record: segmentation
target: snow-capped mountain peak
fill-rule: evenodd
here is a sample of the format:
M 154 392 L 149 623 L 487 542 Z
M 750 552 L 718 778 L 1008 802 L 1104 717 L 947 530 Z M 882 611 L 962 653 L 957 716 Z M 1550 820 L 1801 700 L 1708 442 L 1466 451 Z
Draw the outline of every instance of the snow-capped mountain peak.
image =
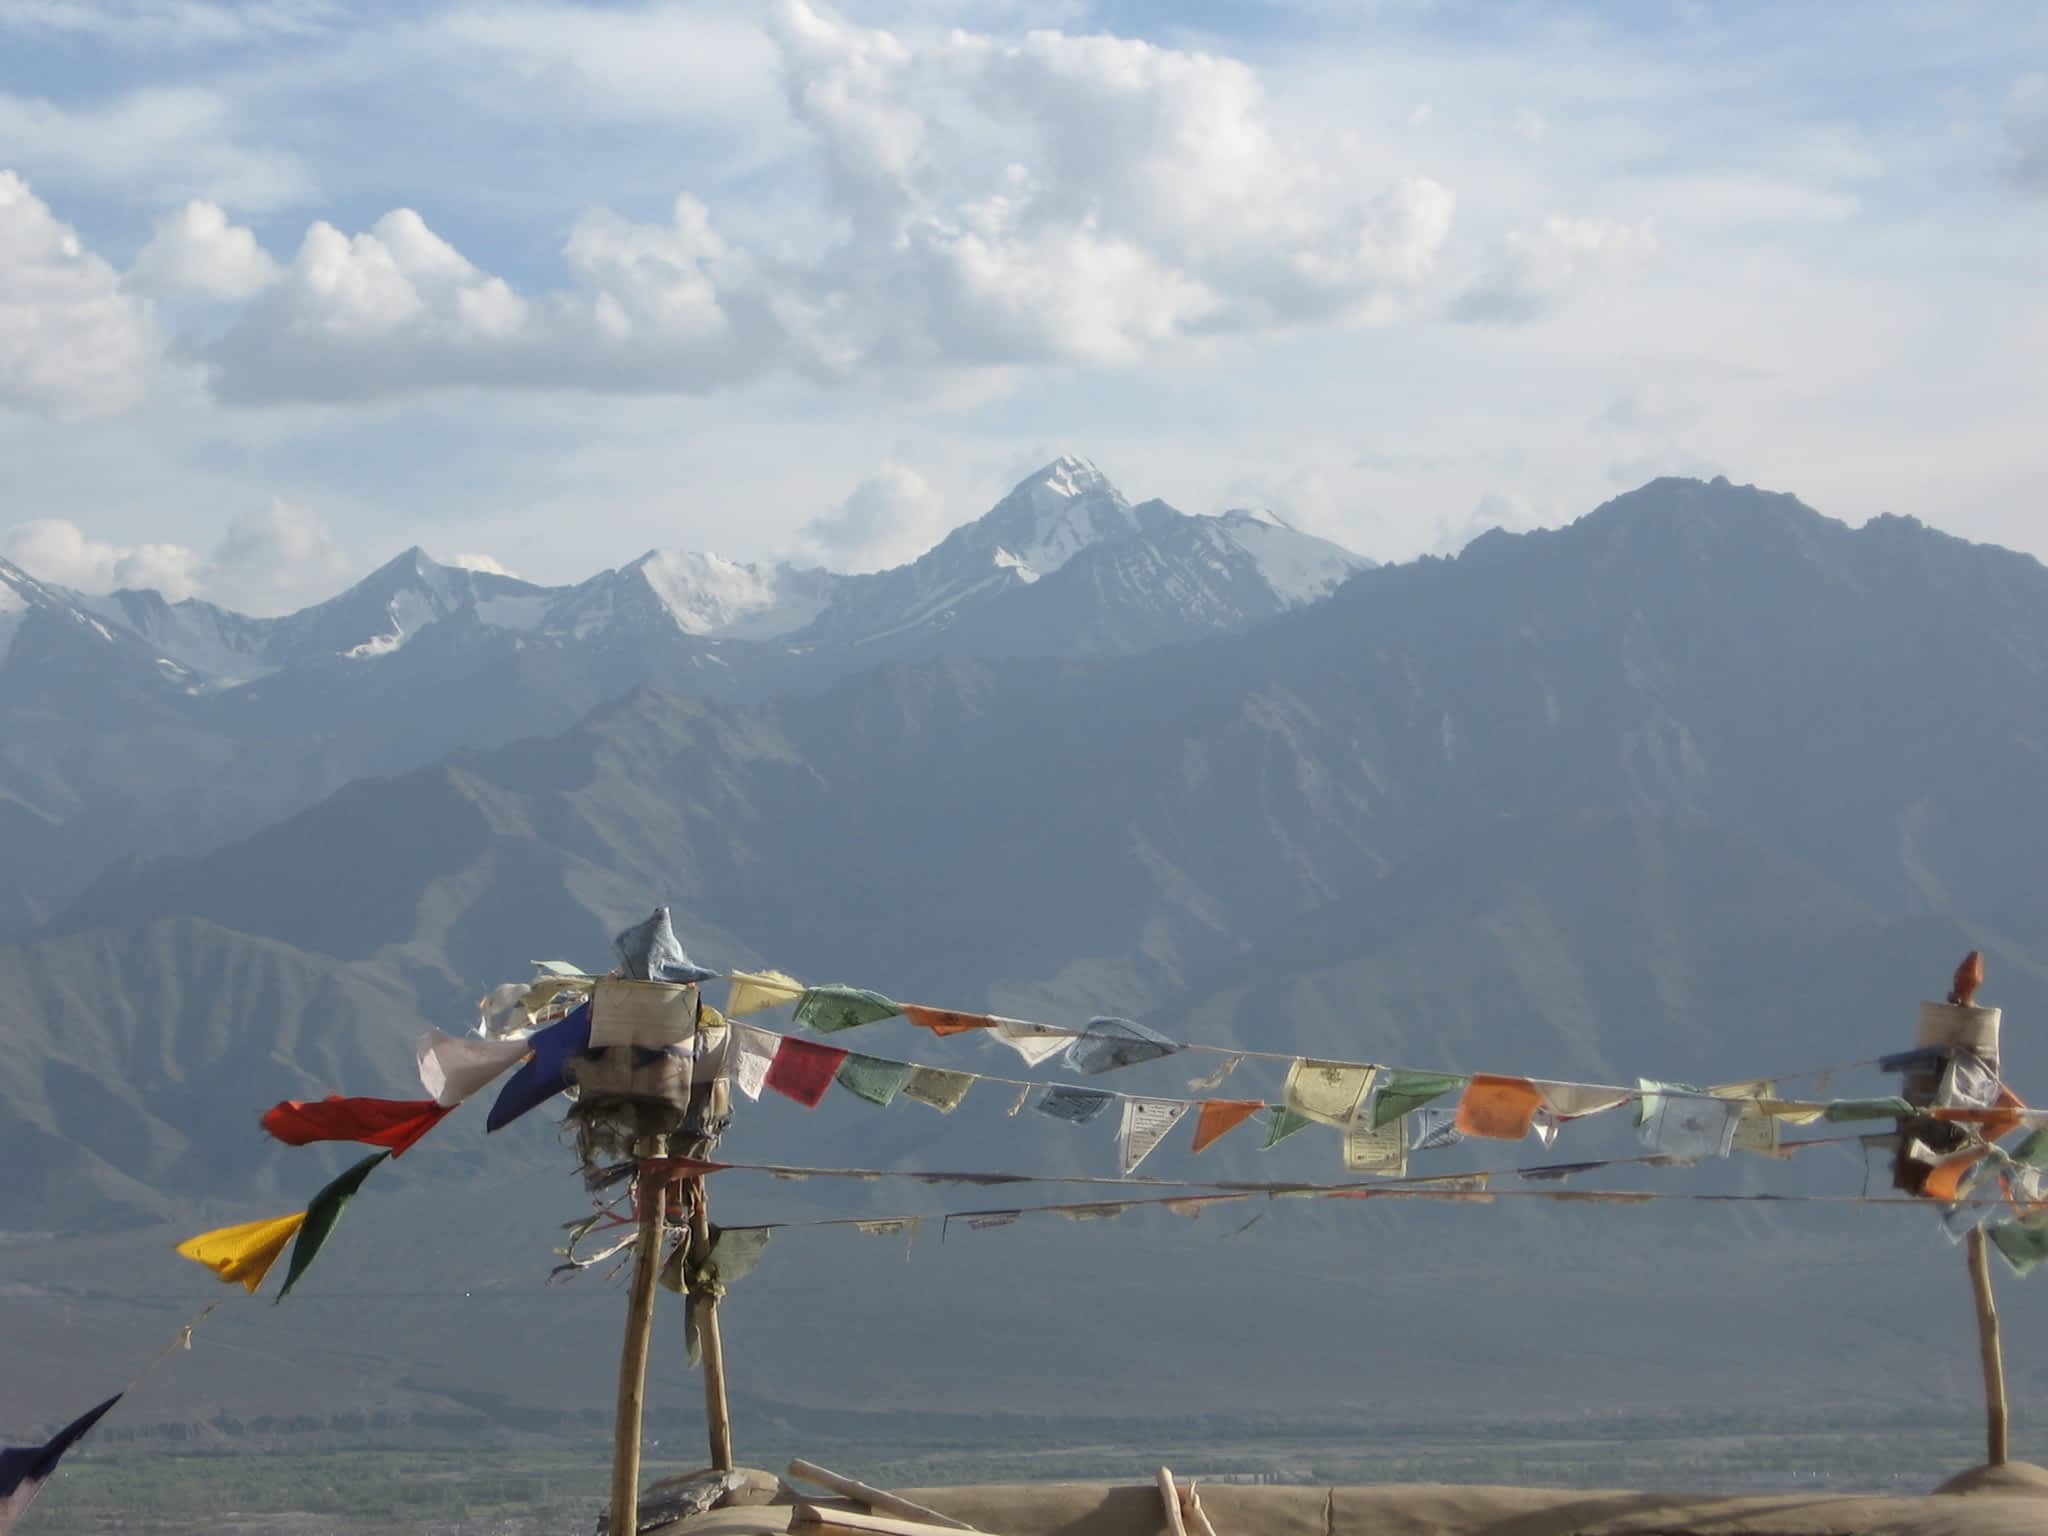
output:
M 782 564 L 737 563 L 712 553 L 654 549 L 626 568 L 640 577 L 685 634 L 767 641 L 802 628 L 818 616 L 840 579 L 830 572 Z

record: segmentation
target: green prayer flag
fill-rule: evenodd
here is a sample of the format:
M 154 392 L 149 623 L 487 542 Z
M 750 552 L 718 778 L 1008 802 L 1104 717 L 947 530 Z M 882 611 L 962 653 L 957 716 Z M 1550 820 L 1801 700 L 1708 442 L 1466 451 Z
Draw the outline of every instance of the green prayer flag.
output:
M 317 1193 L 309 1203 L 290 1256 L 286 1278 L 276 1300 L 280 1303 L 317 1256 L 336 1225 L 344 1208 L 373 1169 L 392 1154 L 388 1150 L 378 1152 L 356 1163 Z
M 2036 1168 L 2048 1168 L 2048 1130 L 2035 1129 L 2009 1154 L 2014 1162 Z
M 799 1024 L 823 1034 L 871 1023 L 897 1015 L 901 1011 L 896 1003 L 876 992 L 856 987 L 836 984 L 804 989 L 793 1015 Z
M 1463 1085 L 1468 1080 L 1462 1075 L 1386 1069 L 1380 1074 L 1378 1090 L 1372 1101 L 1370 1126 L 1375 1130 Z
M 772 1227 L 722 1228 L 713 1225 L 707 1260 L 700 1268 L 686 1272 L 690 1242 L 685 1237 L 658 1274 L 660 1285 L 685 1295 L 686 1358 L 691 1366 L 701 1365 L 701 1332 L 696 1308 L 699 1300 L 722 1300 L 728 1286 L 746 1277 L 758 1264 L 773 1233 Z
M 1836 1123 L 1906 1117 L 1915 1113 L 1913 1106 L 1900 1096 L 1882 1098 L 1832 1101 L 1825 1107 L 1824 1118 L 1827 1122 Z
M 1269 1107 L 1270 1118 L 1268 1133 L 1261 1150 L 1269 1149 L 1285 1139 L 1315 1122 L 1283 1104 Z
M 2036 1224 L 2031 1221 L 2009 1223 L 1988 1229 L 1990 1239 L 2016 1274 L 2024 1275 L 2048 1259 L 2048 1224 Z
M 912 1071 L 911 1064 L 850 1052 L 836 1075 L 836 1081 L 844 1088 L 861 1098 L 878 1106 L 888 1106 Z
M 972 1086 L 974 1079 L 970 1074 L 920 1066 L 910 1073 L 902 1088 L 903 1096 L 932 1107 L 942 1114 L 949 1114 L 958 1106 Z

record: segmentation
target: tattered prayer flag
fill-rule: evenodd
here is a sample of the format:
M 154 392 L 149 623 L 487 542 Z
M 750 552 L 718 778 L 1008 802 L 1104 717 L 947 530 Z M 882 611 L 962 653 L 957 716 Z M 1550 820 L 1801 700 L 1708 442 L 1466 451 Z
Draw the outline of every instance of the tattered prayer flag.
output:
M 1060 1205 L 1050 1208 L 1057 1214 L 1071 1221 L 1091 1221 L 1111 1219 L 1122 1214 L 1136 1203 L 1131 1201 L 1098 1201 Z
M 512 982 L 499 985 L 477 1001 L 478 1021 L 474 1034 L 485 1039 L 495 1039 L 526 1032 L 532 1021 L 526 1010 L 525 1001 L 530 984 L 525 982 Z
M 716 978 L 717 973 L 698 965 L 688 957 L 672 929 L 669 908 L 662 906 L 656 908 L 649 918 L 620 932 L 613 939 L 614 948 L 627 979 L 677 984 L 700 982 Z
M 590 1005 L 586 1002 L 565 1018 L 527 1038 L 533 1054 L 505 1083 L 487 1118 L 487 1132 L 495 1132 L 567 1088 L 566 1068 L 571 1057 L 588 1048 L 591 1023 Z
M 805 988 L 798 1002 L 794 1017 L 799 1024 L 821 1033 L 830 1033 L 868 1024 L 897 1015 L 900 1011 L 897 1004 L 877 992 L 840 984 Z
M 1172 1054 L 1182 1050 L 1181 1046 L 1164 1035 L 1127 1019 L 1100 1016 L 1090 1022 L 1083 1033 L 1068 1046 L 1065 1061 L 1070 1069 L 1082 1075 L 1094 1075 Z
M 218 1229 L 192 1237 L 177 1245 L 177 1253 L 211 1268 L 224 1283 L 241 1283 L 250 1294 L 259 1288 L 272 1266 L 306 1221 L 305 1211 Z
M 125 1394 L 116 1394 L 68 1424 L 44 1444 L 34 1447 L 7 1447 L 0 1450 L 0 1536 L 7 1536 L 24 1516 L 61 1460 Z
M 1667 1088 L 1656 1095 L 1653 1110 L 1640 1131 L 1644 1143 L 1659 1153 L 1683 1163 L 1729 1155 L 1741 1114 L 1739 1102 L 1690 1092 L 1674 1092 Z
M 920 1066 L 913 1069 L 901 1090 L 904 1097 L 923 1103 L 943 1114 L 949 1114 L 960 1104 L 972 1086 L 974 1079 L 970 1074 Z
M 1865 1099 L 1837 1100 L 1826 1103 L 1823 1118 L 1830 1123 L 1848 1123 L 1879 1119 L 1908 1117 L 1915 1113 L 1914 1107 L 1901 1096 Z
M 1415 1111 L 1413 1116 L 1415 1127 L 1411 1148 L 1418 1151 L 1439 1150 L 1458 1144 L 1464 1138 L 1457 1125 L 1458 1111 L 1454 1108 L 1432 1108 Z
M 1267 1135 L 1260 1150 L 1268 1150 L 1315 1122 L 1284 1104 L 1269 1106 L 1270 1116 Z
M 420 1035 L 416 1052 L 421 1085 L 437 1104 L 450 1107 L 462 1103 L 532 1052 L 531 1039 L 477 1039 L 458 1037 L 430 1028 Z
M 369 1173 L 391 1153 L 379 1152 L 358 1162 L 318 1192 L 309 1203 L 302 1226 L 297 1234 L 284 1283 L 276 1299 L 281 1302 L 316 1258 L 334 1229 L 346 1204 L 358 1191 Z
M 731 1025 L 732 1051 L 730 1058 L 734 1083 L 751 1100 L 758 1101 L 771 1063 L 776 1055 L 782 1037 L 752 1025 L 735 1023 Z
M 773 1234 L 773 1227 L 714 1228 L 703 1265 L 693 1268 L 689 1264 L 690 1241 L 687 1237 L 679 1243 L 658 1274 L 659 1284 L 685 1295 L 685 1321 L 686 1359 L 692 1367 L 702 1364 L 701 1322 L 697 1305 L 700 1300 L 722 1298 L 726 1287 L 744 1278 L 757 1266 Z
M 810 1108 L 817 1107 L 850 1052 L 793 1037 L 783 1037 L 765 1076 L 766 1086 Z
M 1528 1135 L 1536 1112 L 1544 1107 L 1540 1094 L 1531 1080 L 1487 1074 L 1472 1075 L 1458 1107 L 1455 1125 L 1463 1135 L 1487 1139 L 1520 1140 Z
M 1773 1119 L 1796 1125 L 1809 1125 L 1822 1119 L 1827 1107 L 1824 1103 L 1813 1101 L 1773 1100 L 1758 1103 L 1757 1108 L 1761 1113 Z
M 996 1016 L 992 1020 L 996 1038 L 1012 1049 L 1031 1067 L 1038 1066 L 1068 1047 L 1075 1037 L 1073 1031 L 1046 1025 Z
M 891 1103 L 911 1072 L 910 1064 L 857 1053 L 849 1053 L 835 1075 L 837 1082 L 850 1093 L 878 1106 L 885 1107 Z
M 1990 1240 L 2017 1274 L 2024 1275 L 2048 1259 L 2048 1223 L 2038 1216 L 1993 1227 L 1988 1232 Z
M 1032 1091 L 1032 1085 L 1026 1084 L 1020 1086 L 1009 1108 L 1006 1113 L 1008 1117 L 1016 1117 L 1026 1105 Z
M 2048 1130 L 2035 1130 L 2022 1140 L 2010 1153 L 2012 1162 L 2036 1169 L 2048 1168 Z
M 1255 1114 L 1262 1106 L 1259 1101 L 1208 1100 L 1200 1104 L 1191 1151 L 1199 1153 Z
M 1283 1088 L 1286 1107 L 1307 1119 L 1341 1128 L 1347 1128 L 1373 1081 L 1377 1068 L 1370 1066 L 1298 1058 L 1291 1066 Z
M 1241 1053 L 1232 1056 L 1214 1071 L 1202 1077 L 1190 1080 L 1188 1084 L 1189 1092 L 1200 1093 L 1212 1091 L 1221 1085 L 1237 1068 L 1245 1058 Z
M 910 1023 L 929 1030 L 940 1036 L 948 1036 L 992 1027 L 993 1021 L 989 1015 L 954 1011 L 909 1004 L 901 1005 L 901 1013 Z
M 1965 1176 L 1983 1160 L 1986 1154 L 1981 1148 L 1947 1159 L 1936 1166 L 1928 1173 L 1921 1192 L 1928 1197 L 1947 1204 L 1955 1204 L 1963 1195 L 1962 1182 Z
M 1343 1141 L 1344 1166 L 1348 1171 L 1398 1176 L 1406 1171 L 1406 1125 L 1399 1119 L 1377 1125 L 1368 1113 L 1362 1110 L 1347 1129 Z
M 732 972 L 729 978 L 730 987 L 726 1012 L 727 1018 L 737 1018 L 798 1001 L 805 992 L 802 984 L 786 974 L 778 971 L 755 972 Z
M 856 1231 L 862 1235 L 874 1237 L 887 1237 L 915 1231 L 919 1218 L 913 1217 L 898 1217 L 881 1219 L 857 1220 L 852 1223 Z
M 1189 1107 L 1185 1101 L 1129 1099 L 1124 1102 L 1118 1137 L 1120 1171 L 1125 1177 L 1133 1172 L 1153 1151 L 1186 1113 Z
M 1381 1072 L 1370 1106 L 1371 1119 L 1370 1128 L 1376 1129 L 1398 1119 L 1464 1084 L 1466 1080 L 1462 1075 L 1410 1071 L 1390 1068 Z
M 1078 1125 L 1088 1124 L 1111 1103 L 1115 1096 L 1109 1093 L 1065 1084 L 1055 1084 L 1047 1087 L 1034 1106 L 1037 1112 Z
M 1714 1096 L 1735 1101 L 1740 1105 L 1740 1115 L 1732 1143 L 1733 1149 L 1774 1157 L 1779 1157 L 1779 1120 L 1763 1112 L 1757 1101 L 1775 1099 L 1777 1085 L 1772 1079 L 1751 1081 L 1712 1086 L 1709 1090 Z
M 1562 1121 L 1610 1110 L 1628 1102 L 1631 1096 L 1627 1091 L 1605 1086 L 1538 1079 L 1532 1081 L 1545 1109 Z
M 1531 1120 L 1531 1132 L 1542 1146 L 1547 1149 L 1553 1146 L 1558 1136 L 1561 1122 L 1548 1108 L 1539 1108 Z
M 353 1141 L 389 1148 L 395 1157 L 411 1147 L 453 1109 L 430 1100 L 404 1101 L 330 1096 L 322 1101 L 283 1101 L 262 1115 L 260 1124 L 274 1138 L 289 1145 L 298 1146 L 320 1141 Z

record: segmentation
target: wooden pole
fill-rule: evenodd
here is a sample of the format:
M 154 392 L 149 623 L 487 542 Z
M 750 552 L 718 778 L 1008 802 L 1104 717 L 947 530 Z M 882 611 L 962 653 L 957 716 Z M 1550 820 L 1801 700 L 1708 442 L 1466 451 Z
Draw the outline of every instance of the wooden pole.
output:
M 615 1441 L 608 1529 L 612 1536 L 635 1536 L 637 1529 L 641 1441 L 646 1367 L 649 1356 L 656 1285 L 662 1256 L 667 1179 L 647 1174 L 647 1160 L 660 1157 L 663 1149 L 659 1138 L 642 1138 L 635 1146 L 642 1165 L 636 1175 L 638 1212 L 636 1251 L 621 1358 L 615 1417 Z
M 709 1453 L 713 1470 L 732 1471 L 734 1461 L 721 1333 L 715 1294 L 692 1297 L 701 1346 Z M 692 1269 L 701 1269 L 710 1256 L 711 1238 L 706 1181 L 700 1174 L 690 1180 Z
M 1178 1491 L 1171 1469 L 1162 1465 L 1156 1473 L 1164 1510 L 1166 1527 L 1171 1536 L 1188 1536 Z
M 787 1474 L 790 1478 L 826 1488 L 881 1514 L 967 1532 L 974 1532 L 976 1528 L 962 1521 L 884 1490 L 873 1487 L 814 1463 L 797 1457 L 789 1463 Z
M 2008 1416 L 1998 1321 L 1991 1281 L 1986 1234 L 1981 1226 L 1971 1230 L 1968 1241 L 1968 1261 L 1974 1289 L 1987 1412 L 1987 1464 L 2000 1467 L 2008 1462 Z

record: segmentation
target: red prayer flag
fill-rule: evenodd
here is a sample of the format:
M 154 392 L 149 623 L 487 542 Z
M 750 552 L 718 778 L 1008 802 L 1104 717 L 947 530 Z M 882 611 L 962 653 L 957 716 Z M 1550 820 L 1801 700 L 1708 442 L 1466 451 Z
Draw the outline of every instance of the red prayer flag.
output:
M 811 1109 L 820 1103 L 849 1054 L 847 1050 L 785 1035 L 770 1064 L 765 1080 L 765 1085 Z
M 961 1012 L 907 1004 L 899 1006 L 901 1014 L 912 1023 L 930 1030 L 936 1035 L 945 1036 L 992 1027 L 993 1021 L 988 1015 Z
M 1486 1074 L 1475 1074 L 1470 1079 L 1457 1111 L 1456 1126 L 1466 1136 L 1491 1139 L 1520 1140 L 1529 1134 L 1536 1111 L 1542 1107 L 1542 1097 L 1530 1080 Z
M 1191 1151 L 1198 1153 L 1255 1114 L 1262 1106 L 1261 1101 L 1205 1100 L 1200 1103 Z
M 390 1149 L 394 1157 L 402 1155 L 456 1107 L 439 1105 L 432 1099 L 405 1101 L 331 1096 L 321 1101 L 282 1101 L 260 1117 L 262 1126 L 273 1137 L 291 1146 L 320 1141 L 353 1141 Z

